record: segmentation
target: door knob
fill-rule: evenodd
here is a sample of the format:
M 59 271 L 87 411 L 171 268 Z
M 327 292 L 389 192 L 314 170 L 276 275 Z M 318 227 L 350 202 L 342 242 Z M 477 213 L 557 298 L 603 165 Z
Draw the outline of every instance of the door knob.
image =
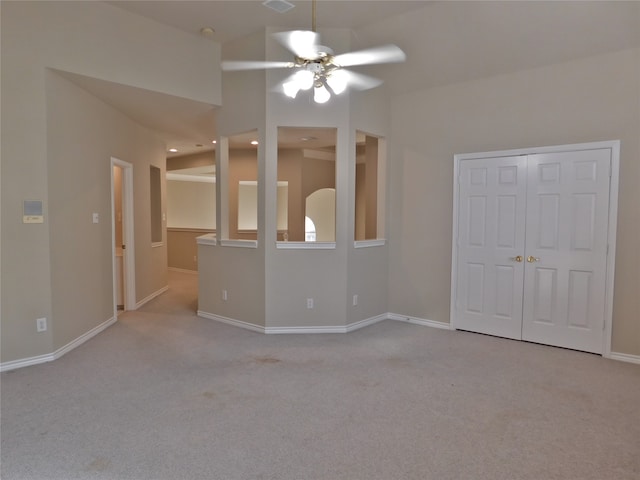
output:
M 518 262 L 522 262 L 523 260 L 523 256 L 517 255 L 519 256 L 513 257 L 512 256 L 512 260 Z
M 527 258 L 527 262 L 532 263 L 539 261 L 540 259 L 539 257 L 529 256 Z

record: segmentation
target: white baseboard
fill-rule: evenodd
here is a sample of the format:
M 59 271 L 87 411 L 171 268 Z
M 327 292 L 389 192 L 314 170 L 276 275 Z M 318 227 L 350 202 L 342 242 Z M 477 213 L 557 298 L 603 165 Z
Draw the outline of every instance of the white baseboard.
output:
M 54 353 L 47 354 L 31 357 L 0 363 L 0 372 L 3 372 L 16 369 L 40 364 L 49 362 L 55 360 Z
M 84 343 L 104 330 L 113 324 L 117 321 L 117 317 L 111 317 L 111 318 L 93 328 L 79 337 L 73 340 L 53 353 L 6 362 L 0 364 L 0 372 L 2 372 L 25 367 L 49 362 L 55 360 Z
M 234 319 L 198 310 L 197 314 L 202 317 L 257 332 L 267 334 L 295 334 L 318 333 L 347 333 L 381 321 L 388 319 L 388 315 L 384 314 L 358 321 L 348 325 L 342 326 L 303 326 L 281 327 L 265 327 Z
M 627 354 L 614 352 L 610 352 L 612 353 L 608 356 L 609 359 L 621 361 L 630 363 L 639 364 L 640 364 L 640 356 L 636 355 Z
M 141 307 L 158 296 L 165 292 L 169 289 L 168 285 L 165 286 L 149 295 L 140 301 L 136 303 L 135 308 L 137 309 Z
M 365 319 L 343 326 L 310 326 L 288 327 L 268 327 L 265 329 L 265 333 L 270 334 L 293 334 L 316 333 L 348 333 L 359 329 L 379 322 L 388 319 L 387 314 L 383 314 Z
M 346 326 L 346 333 L 353 331 L 378 323 L 385 320 L 389 319 L 389 313 L 379 315 L 361 320 L 350 324 Z
M 389 313 L 387 318 L 391 320 L 400 321 L 418 325 L 425 326 L 442 329 L 451 330 L 455 329 L 448 323 L 442 322 L 403 315 L 393 313 Z
M 197 315 L 201 317 L 234 326 L 257 332 L 261 333 L 265 333 L 265 327 L 238 320 L 198 310 Z

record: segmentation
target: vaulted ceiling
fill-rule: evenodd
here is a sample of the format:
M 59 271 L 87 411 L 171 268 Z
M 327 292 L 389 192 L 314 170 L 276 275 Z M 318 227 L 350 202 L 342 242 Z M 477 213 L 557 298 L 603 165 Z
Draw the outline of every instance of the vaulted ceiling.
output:
M 640 2 L 584 1 L 496 1 L 379 1 L 357 0 L 343 1 L 319 0 L 317 4 L 317 23 L 319 32 L 324 28 L 348 28 L 354 32 L 355 49 L 390 43 L 399 45 L 407 53 L 407 61 L 401 64 L 361 67 L 361 71 L 383 78 L 392 93 L 396 94 L 482 78 L 628 48 L 640 46 Z M 223 43 L 263 29 L 267 26 L 288 29 L 311 29 L 311 1 L 289 0 L 295 7 L 285 13 L 278 13 L 264 6 L 262 0 L 204 1 L 153 1 L 111 1 L 106 3 L 198 36 L 202 27 L 212 27 L 215 31 L 211 37 L 212 41 Z M 174 99 L 167 99 L 166 108 L 158 104 L 158 98 L 147 98 L 144 92 L 124 93 L 85 78 L 75 78 L 86 88 L 140 122 L 158 131 L 169 143 L 191 145 L 208 141 L 212 138 L 213 112 L 203 112 L 203 106 L 184 105 L 180 124 L 166 119 L 159 123 L 158 114 L 178 108 Z M 330 44 L 330 39 L 323 38 L 323 44 Z

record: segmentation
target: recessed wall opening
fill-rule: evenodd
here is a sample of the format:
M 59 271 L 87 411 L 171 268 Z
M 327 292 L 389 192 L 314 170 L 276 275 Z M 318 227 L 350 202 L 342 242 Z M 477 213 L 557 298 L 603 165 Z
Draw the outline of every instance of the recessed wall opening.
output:
M 354 237 L 355 241 L 371 240 L 381 238 L 380 232 L 384 231 L 384 226 L 379 218 L 379 211 L 378 206 L 382 204 L 381 199 L 382 193 L 381 184 L 379 177 L 382 148 L 383 139 L 357 130 L 356 135 L 355 196 L 355 214 Z
M 228 143 L 228 180 L 227 184 L 228 190 L 227 194 L 228 221 L 227 238 L 231 240 L 257 240 L 258 224 L 258 136 L 257 129 L 247 132 L 230 136 Z
M 335 242 L 335 198 L 336 176 L 336 150 L 337 128 L 278 127 L 278 170 L 277 174 L 278 186 L 278 225 L 277 240 L 295 242 Z M 287 193 L 286 197 L 280 190 L 282 182 L 287 183 Z M 286 210 L 286 227 L 281 217 Z M 313 234 L 306 226 L 314 225 Z M 318 201 L 321 196 L 325 201 Z
M 159 245 L 163 243 L 163 230 L 162 207 L 162 186 L 161 169 L 158 167 L 150 166 L 150 212 L 151 240 L 152 244 Z

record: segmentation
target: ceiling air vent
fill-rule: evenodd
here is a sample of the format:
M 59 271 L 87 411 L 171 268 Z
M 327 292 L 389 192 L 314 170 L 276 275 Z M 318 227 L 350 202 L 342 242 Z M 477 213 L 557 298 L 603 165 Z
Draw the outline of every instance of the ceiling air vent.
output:
M 267 7 L 272 9 L 280 13 L 284 13 L 292 9 L 295 5 L 285 0 L 265 0 L 262 4 Z

